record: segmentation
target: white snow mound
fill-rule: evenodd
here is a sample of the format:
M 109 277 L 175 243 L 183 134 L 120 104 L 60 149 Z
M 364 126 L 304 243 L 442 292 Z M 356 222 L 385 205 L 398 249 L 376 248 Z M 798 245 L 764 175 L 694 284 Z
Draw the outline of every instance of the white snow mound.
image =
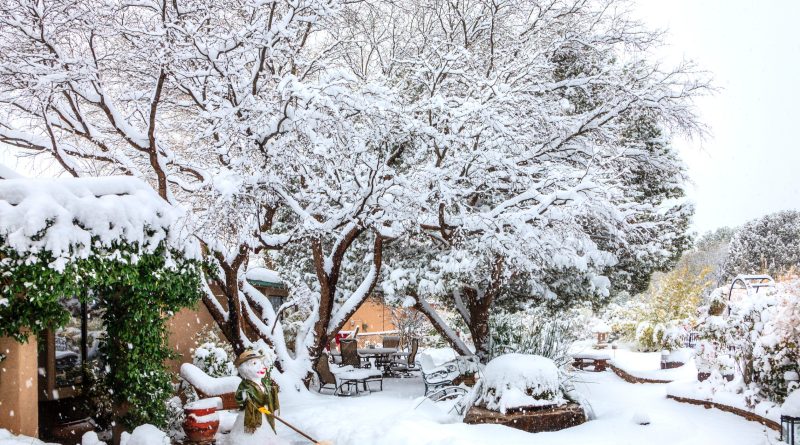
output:
M 121 445 L 170 445 L 170 439 L 165 433 L 154 426 L 149 424 L 144 424 L 135 428 L 132 433 Z
M 787 416 L 796 417 L 800 418 L 800 390 L 795 390 L 786 398 L 781 408 L 781 415 Z

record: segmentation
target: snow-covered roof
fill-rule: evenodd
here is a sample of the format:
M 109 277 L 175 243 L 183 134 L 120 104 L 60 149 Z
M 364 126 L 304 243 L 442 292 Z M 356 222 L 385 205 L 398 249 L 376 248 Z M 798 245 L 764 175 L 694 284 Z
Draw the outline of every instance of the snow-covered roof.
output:
M 182 213 L 159 197 L 147 183 L 132 177 L 105 177 L 101 178 L 11 179 L 0 181 L 0 237 L 2 243 L 27 258 L 34 259 L 43 252 L 50 252 L 55 260 L 50 266 L 60 271 L 69 260 L 88 257 L 98 249 L 113 248 L 113 243 L 121 241 L 138 245 L 142 252 L 151 252 L 165 240 L 172 249 L 177 249 L 194 258 L 199 254 L 196 243 L 190 243 L 181 229 Z
M 254 284 L 282 284 L 283 282 L 278 273 L 279 272 L 262 267 L 255 267 L 250 269 L 246 273 L 246 279 L 251 282 L 254 282 Z

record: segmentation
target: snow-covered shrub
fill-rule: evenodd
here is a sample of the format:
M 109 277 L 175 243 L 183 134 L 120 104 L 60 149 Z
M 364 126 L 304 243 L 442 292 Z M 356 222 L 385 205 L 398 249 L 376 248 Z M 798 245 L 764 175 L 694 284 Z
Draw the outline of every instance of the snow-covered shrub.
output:
M 529 407 L 557 406 L 566 403 L 563 392 L 559 370 L 555 362 L 545 357 L 534 355 L 512 353 L 499 356 L 490 361 L 485 367 L 479 386 L 476 390 L 478 395 L 475 404 L 482 407 L 504 413 L 508 410 Z
M 229 344 L 224 342 L 217 343 L 213 342 L 206 342 L 195 349 L 192 356 L 193 364 L 202 370 L 211 377 L 222 377 L 236 375 L 236 368 L 233 363 L 233 353 Z
M 742 377 L 745 391 L 749 391 L 752 404 L 763 398 L 779 404 L 798 383 L 794 378 L 800 371 L 800 279 L 786 283 L 780 283 L 771 291 L 750 294 L 737 301 L 730 302 L 730 314 L 726 316 L 707 316 L 697 328 L 706 344 L 712 344 L 716 351 L 716 357 L 704 353 L 697 366 L 719 371 L 722 375 L 737 371 Z
M 643 321 L 637 326 L 636 335 L 636 345 L 640 350 L 646 351 L 674 350 L 683 346 L 683 340 L 686 334 L 686 330 L 680 325 L 674 321 L 667 324 L 660 323 L 653 324 L 647 321 Z
M 185 419 L 185 414 L 183 404 L 179 397 L 175 396 L 167 401 L 167 420 L 166 429 L 170 438 L 178 442 L 185 437 L 185 433 L 183 430 L 182 424 Z
M 542 307 L 517 313 L 498 312 L 490 317 L 490 357 L 494 358 L 507 353 L 531 354 L 546 357 L 552 360 L 560 367 L 567 363 L 571 360 L 568 350 L 571 344 L 578 339 L 576 333 L 580 330 L 579 326 L 586 326 L 579 317 L 579 312 L 575 311 L 560 312 L 556 315 L 547 313 Z

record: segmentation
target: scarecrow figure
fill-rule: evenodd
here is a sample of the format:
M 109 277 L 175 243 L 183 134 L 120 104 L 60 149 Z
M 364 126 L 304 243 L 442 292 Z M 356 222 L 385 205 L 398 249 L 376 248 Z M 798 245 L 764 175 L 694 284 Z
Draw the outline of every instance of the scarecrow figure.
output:
M 274 414 L 279 410 L 278 388 L 271 379 L 269 370 L 264 363 L 264 356 L 257 351 L 249 350 L 241 354 L 235 362 L 240 376 L 242 380 L 236 392 L 236 400 L 241 410 L 226 443 L 233 445 L 288 445 L 289 443 L 276 435 Z

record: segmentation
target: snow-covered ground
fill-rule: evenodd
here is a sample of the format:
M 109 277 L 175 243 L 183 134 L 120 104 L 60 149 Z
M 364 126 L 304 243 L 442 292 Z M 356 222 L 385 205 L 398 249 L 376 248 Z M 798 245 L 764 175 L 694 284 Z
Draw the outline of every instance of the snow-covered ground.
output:
M 666 384 L 628 384 L 611 372 L 595 373 L 576 373 L 576 386 L 587 398 L 598 418 L 583 425 L 559 432 L 531 434 L 498 425 L 466 425 L 428 404 L 413 409 L 424 388 L 420 379 L 385 379 L 384 391 L 358 397 L 342 398 L 314 394 L 292 398 L 284 397 L 282 412 L 284 418 L 310 433 L 319 440 L 329 440 L 338 445 L 360 444 L 413 445 L 520 444 L 532 445 L 587 444 L 636 444 L 705 445 L 716 444 L 759 445 L 777 441 L 777 433 L 765 430 L 763 426 L 722 411 L 684 404 L 666 399 Z M 298 444 L 307 443 L 281 425 L 279 434 L 290 438 Z M 640 426 L 633 419 L 645 417 L 650 419 L 651 425 Z
M 590 404 L 596 419 L 577 427 L 557 432 L 531 434 L 499 425 L 467 425 L 430 402 L 425 401 L 418 407 L 423 391 L 423 383 L 419 377 L 403 379 L 388 378 L 384 380 L 384 391 L 349 398 L 309 393 L 300 395 L 282 394 L 282 417 L 320 440 L 328 440 L 337 445 L 383 444 L 388 445 L 481 445 L 486 444 L 523 445 L 571 445 L 576 444 L 613 445 L 705 445 L 720 444 L 743 445 L 763 445 L 777 443 L 778 433 L 730 413 L 677 402 L 666 398 L 668 384 L 629 384 L 610 372 L 577 372 L 573 382 Z M 639 365 L 644 373 L 652 363 L 651 355 L 617 350 L 617 356 Z M 0 445 L 42 444 L 31 439 L 12 437 L 5 430 L 0 430 Z M 298 445 L 309 443 L 285 426 L 278 423 L 278 433 Z M 639 425 L 643 418 L 650 421 L 648 426 Z
M 671 369 L 660 369 L 661 355 L 659 352 L 652 352 L 648 353 L 634 352 L 624 349 L 610 350 L 612 364 L 635 377 L 647 379 L 669 381 L 692 380 L 696 380 L 697 376 L 697 369 L 692 358 L 683 366 Z

